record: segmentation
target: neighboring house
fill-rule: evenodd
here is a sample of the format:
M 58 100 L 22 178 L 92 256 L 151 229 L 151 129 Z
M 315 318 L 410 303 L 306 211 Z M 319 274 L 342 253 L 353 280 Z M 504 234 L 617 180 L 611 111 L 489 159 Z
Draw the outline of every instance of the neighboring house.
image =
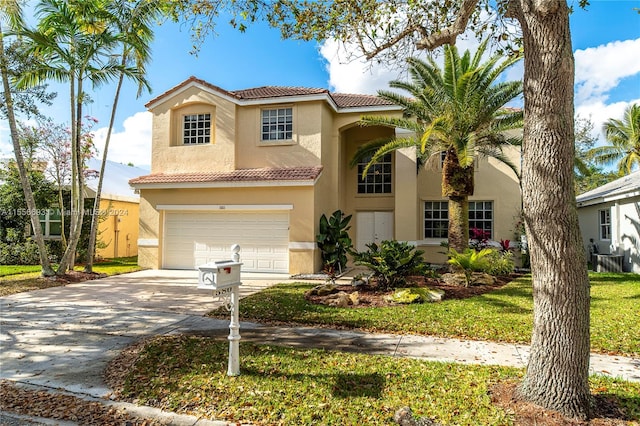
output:
M 431 158 L 427 169 L 418 172 L 414 149 L 406 149 L 387 156 L 361 180 L 364 163 L 351 169 L 348 165 L 358 146 L 374 139 L 394 135 L 394 128 L 359 126 L 362 115 L 402 116 L 401 108 L 375 96 L 331 93 L 324 89 L 269 87 L 229 91 L 192 77 L 147 103 L 147 107 L 153 114 L 152 157 L 151 174 L 133 179 L 129 183 L 140 192 L 140 216 L 139 265 L 150 268 L 192 269 L 209 261 L 231 258 L 230 245 L 240 244 L 243 269 L 249 271 L 296 273 L 316 272 L 322 269 L 319 252 L 315 242 L 320 216 L 339 209 L 353 216 L 350 233 L 357 249 L 362 250 L 367 243 L 389 239 L 407 241 L 426 251 L 427 262 L 443 262 L 441 242 L 447 238 L 447 202 L 441 195 L 440 158 Z M 471 226 L 486 228 L 494 239 L 513 239 L 521 203 L 519 181 L 508 168 L 492 160 L 482 159 L 477 163 L 476 190 L 470 206 Z M 515 162 L 519 164 L 519 152 L 510 152 Z
M 629 272 L 640 273 L 640 170 L 578 196 L 577 201 L 578 211 L 582 236 L 585 246 L 585 250 L 589 253 L 619 255 L 623 272 Z M 617 262 L 613 263 L 609 261 L 612 266 L 620 265 Z M 593 257 L 590 261 L 597 262 L 597 258 Z
M 137 243 L 139 230 L 139 207 L 140 197 L 128 184 L 129 180 L 148 172 L 148 170 L 133 166 L 125 165 L 108 160 L 105 167 L 105 175 L 103 181 L 100 209 L 101 218 L 98 229 L 98 243 L 96 249 L 96 256 L 104 258 L 137 256 L 138 251 Z M 86 198 L 94 199 L 98 183 L 98 177 L 86 179 Z M 87 165 L 88 169 L 98 171 L 100 170 L 100 159 L 90 159 Z M 87 216 L 84 220 L 91 220 Z

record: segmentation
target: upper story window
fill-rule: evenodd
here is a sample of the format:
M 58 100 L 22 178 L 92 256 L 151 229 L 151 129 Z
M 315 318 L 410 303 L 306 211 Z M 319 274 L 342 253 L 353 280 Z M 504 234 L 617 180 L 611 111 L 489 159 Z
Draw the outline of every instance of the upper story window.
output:
M 609 208 L 604 210 L 599 210 L 598 214 L 599 216 L 599 230 L 600 240 L 611 240 L 611 216 Z
M 278 108 L 276 109 L 262 109 L 261 139 L 263 141 L 284 141 L 293 139 L 293 108 Z
M 206 144 L 210 144 L 211 126 L 211 113 L 204 113 L 202 114 L 188 114 L 183 116 L 183 144 L 187 145 Z
M 358 166 L 358 179 L 357 194 L 388 194 L 392 192 L 392 161 L 391 152 L 380 158 L 377 162 L 370 167 L 367 172 L 366 177 L 362 178 L 364 170 L 371 159 L 372 155 L 366 157 L 359 161 Z

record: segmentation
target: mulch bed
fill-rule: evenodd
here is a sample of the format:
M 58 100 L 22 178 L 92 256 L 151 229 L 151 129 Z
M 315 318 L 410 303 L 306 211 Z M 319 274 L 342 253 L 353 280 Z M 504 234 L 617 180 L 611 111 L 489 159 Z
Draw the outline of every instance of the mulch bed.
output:
M 592 419 L 587 421 L 571 420 L 565 418 L 557 412 L 548 410 L 534 404 L 522 401 L 517 398 L 517 383 L 499 383 L 490 390 L 492 402 L 496 405 L 515 415 L 515 426 L 621 426 L 638 425 L 639 423 L 633 422 L 611 397 L 604 395 L 595 395 L 592 402 Z
M 406 287 L 427 287 L 444 291 L 445 295 L 443 299 L 464 299 L 494 291 L 503 287 L 510 282 L 523 274 L 513 274 L 496 277 L 496 283 L 492 285 L 471 285 L 467 287 L 455 285 L 450 285 L 439 279 L 422 277 L 409 277 Z M 349 305 L 349 307 L 357 308 L 362 307 L 376 307 L 391 306 L 395 304 L 385 300 L 385 296 L 392 294 L 396 290 L 382 290 L 374 283 L 358 286 L 347 284 L 337 285 L 337 292 L 344 292 L 348 294 L 358 291 L 359 305 Z M 319 304 L 325 304 L 326 296 L 311 295 L 307 295 L 306 298 L 309 302 Z

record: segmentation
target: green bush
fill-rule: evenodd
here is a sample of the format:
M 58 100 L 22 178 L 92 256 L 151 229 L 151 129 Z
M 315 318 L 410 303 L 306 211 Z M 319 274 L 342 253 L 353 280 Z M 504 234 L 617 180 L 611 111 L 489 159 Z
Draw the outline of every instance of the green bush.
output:
M 473 272 L 485 272 L 489 266 L 489 261 L 488 257 L 493 250 L 486 248 L 479 250 L 469 248 L 462 252 L 459 252 L 452 248 L 450 248 L 448 256 L 449 256 L 448 263 L 464 273 L 467 287 L 471 283 Z
M 336 273 L 343 270 L 346 266 L 347 262 L 347 255 L 350 251 L 352 247 L 352 241 L 347 231 L 350 229 L 349 222 L 352 216 L 345 216 L 341 210 L 336 210 L 329 219 L 323 214 L 320 219 L 319 228 L 319 233 L 316 237 L 317 244 L 320 250 L 324 269 L 331 277 L 335 277 Z
M 424 252 L 419 250 L 405 242 L 391 241 L 382 241 L 379 247 L 376 243 L 367 244 L 368 250 L 363 252 L 355 253 L 354 258 L 356 264 L 368 267 L 373 273 L 374 278 L 376 278 L 378 285 L 384 288 L 394 288 L 405 284 L 407 276 L 418 274 L 422 275 L 429 269 L 424 262 L 422 256 Z
M 510 251 L 506 251 L 492 250 L 487 256 L 487 265 L 484 271 L 485 272 L 492 275 L 504 275 L 509 274 L 513 272 L 515 268 L 513 257 L 513 253 Z
M 38 265 L 40 262 L 38 248 L 36 243 L 30 239 L 27 239 L 26 241 L 18 243 L 0 243 L 0 264 L 5 265 Z

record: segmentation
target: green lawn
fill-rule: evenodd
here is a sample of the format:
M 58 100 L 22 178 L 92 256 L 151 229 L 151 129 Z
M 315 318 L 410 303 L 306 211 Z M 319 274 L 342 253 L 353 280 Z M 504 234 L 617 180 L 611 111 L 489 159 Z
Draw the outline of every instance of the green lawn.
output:
M 39 265 L 0 265 L 0 277 L 2 277 L 26 273 L 39 272 L 41 269 Z
M 523 370 L 493 366 L 476 366 L 310 349 L 295 349 L 241 342 L 241 376 L 226 377 L 228 342 L 203 337 L 172 336 L 157 338 L 142 351 L 126 380 L 122 396 L 141 404 L 151 405 L 163 409 L 241 423 L 299 425 L 393 425 L 393 413 L 400 407 L 409 405 L 417 416 L 427 416 L 444 424 L 467 425 L 513 425 L 512 415 L 492 404 L 489 390 L 494 384 L 504 381 L 518 381 L 522 376 Z M 640 383 L 632 383 L 592 376 L 590 381 L 593 394 L 602 395 L 616 402 L 629 419 L 640 419 Z
M 41 269 L 39 265 L 33 266 L 7 265 L 9 266 L 0 266 L 0 296 L 6 296 L 12 294 L 63 285 L 67 283 L 65 280 L 48 278 L 41 277 Z M 137 257 L 128 257 L 104 260 L 94 263 L 94 272 L 108 276 L 132 272 L 142 269 L 137 265 Z M 83 266 L 79 265 L 75 267 L 75 271 L 83 271 Z M 10 273 L 2 273 L 5 271 L 21 271 Z
M 530 278 L 520 278 L 499 290 L 464 300 L 446 300 L 440 303 L 407 305 L 381 308 L 337 308 L 308 303 L 303 296 L 304 291 L 314 286 L 306 283 L 282 284 L 243 299 L 240 305 L 241 319 L 247 321 L 288 323 L 326 326 L 340 328 L 356 328 L 376 332 L 409 333 L 529 344 L 532 330 L 532 291 Z M 592 336 L 592 351 L 636 356 L 640 354 L 640 275 L 628 274 L 594 274 L 590 274 L 592 301 L 591 330 Z M 211 313 L 215 316 L 228 317 L 228 312 L 220 310 Z

